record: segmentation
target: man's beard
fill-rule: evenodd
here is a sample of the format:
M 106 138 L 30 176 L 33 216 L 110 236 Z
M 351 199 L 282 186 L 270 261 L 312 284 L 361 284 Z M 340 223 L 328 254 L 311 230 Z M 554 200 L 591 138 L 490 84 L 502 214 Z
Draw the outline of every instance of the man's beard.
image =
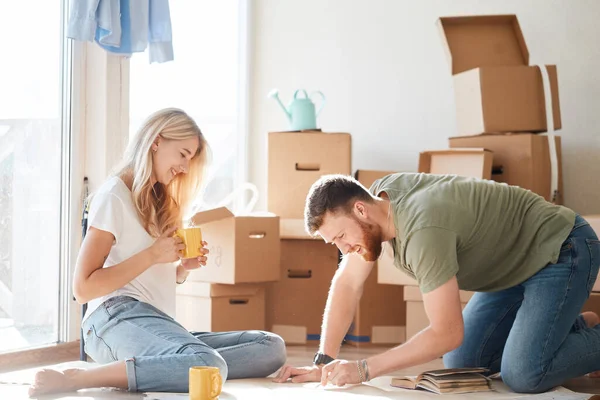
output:
M 355 218 L 359 225 L 363 234 L 364 247 L 364 254 L 361 255 L 365 261 L 377 261 L 382 251 L 382 235 L 381 228 L 377 225 L 373 224 L 369 224 L 361 221 Z

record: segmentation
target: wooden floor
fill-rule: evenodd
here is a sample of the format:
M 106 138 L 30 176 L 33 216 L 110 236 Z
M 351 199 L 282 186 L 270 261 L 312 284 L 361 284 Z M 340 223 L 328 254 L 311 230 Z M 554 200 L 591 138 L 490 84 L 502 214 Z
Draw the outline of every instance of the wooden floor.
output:
M 380 377 L 366 384 L 341 388 L 333 387 L 318 387 L 318 383 L 298 384 L 287 383 L 283 384 L 274 383 L 269 379 L 231 380 L 225 384 L 220 400 L 268 400 L 283 399 L 287 400 L 306 399 L 314 400 L 329 399 L 335 400 L 400 399 L 413 399 L 436 398 L 441 396 L 425 392 L 418 392 L 399 389 L 390 386 L 390 377 Z M 170 400 L 180 400 L 189 398 L 187 394 L 149 393 L 131 393 L 109 389 L 95 389 L 42 397 L 39 399 L 66 400 L 117 400 L 121 399 Z M 493 384 L 495 391 L 481 394 L 443 395 L 443 399 L 507 399 L 526 398 L 542 400 L 552 399 L 573 400 L 590 398 L 592 396 L 574 392 L 566 388 L 559 388 L 551 393 L 534 396 L 519 395 L 510 392 L 498 379 Z M 27 390 L 36 369 L 0 374 L 0 399 L 5 400 L 28 399 Z M 314 347 L 294 346 L 288 348 L 288 363 L 298 366 L 310 365 L 310 361 L 316 349 Z M 573 390 L 582 390 L 591 393 L 600 393 L 600 379 L 581 378 L 566 386 Z M 341 357 L 347 359 L 358 359 L 382 351 L 382 348 L 357 349 L 352 347 L 343 347 Z M 424 370 L 443 367 L 440 359 L 427 364 L 397 372 L 393 375 L 416 374 Z M 79 362 L 71 362 L 57 365 L 60 369 L 68 367 L 93 367 L 93 365 Z

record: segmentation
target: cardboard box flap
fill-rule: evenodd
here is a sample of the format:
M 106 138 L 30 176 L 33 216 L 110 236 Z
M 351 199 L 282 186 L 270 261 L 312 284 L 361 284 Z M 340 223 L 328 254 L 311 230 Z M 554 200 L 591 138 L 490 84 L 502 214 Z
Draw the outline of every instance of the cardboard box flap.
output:
M 451 69 L 453 75 L 475 68 L 487 66 L 518 66 L 529 65 L 529 53 L 516 15 L 489 15 L 483 16 L 443 17 L 438 20 L 438 25 Z
M 226 218 L 233 217 L 233 213 L 225 207 L 221 207 L 213 209 L 207 210 L 196 213 L 192 218 L 192 222 L 196 225 L 200 225 L 220 220 Z

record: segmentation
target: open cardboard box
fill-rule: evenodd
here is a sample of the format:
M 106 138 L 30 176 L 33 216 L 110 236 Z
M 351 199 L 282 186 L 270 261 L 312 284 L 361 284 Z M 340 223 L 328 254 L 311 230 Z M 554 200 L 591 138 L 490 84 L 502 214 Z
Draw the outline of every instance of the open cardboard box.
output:
M 284 219 L 303 219 L 304 215 L 305 200 L 310 188 L 322 175 L 333 174 L 342 174 L 349 175 L 351 171 L 351 135 L 347 133 L 324 133 L 320 131 L 304 131 L 300 132 L 270 132 L 268 140 L 268 195 L 267 204 L 268 210 Z
M 437 174 L 454 174 L 462 176 L 487 179 L 491 179 L 492 169 L 493 155 L 491 151 L 481 148 L 450 148 L 452 149 L 434 150 L 420 152 L 418 172 Z
M 243 330 L 265 330 L 265 291 L 264 284 L 250 284 L 228 285 L 214 284 L 199 282 L 187 282 L 182 285 L 178 285 L 176 299 L 176 320 L 189 331 L 206 332 L 219 332 Z
M 457 115 L 458 135 L 475 135 L 485 133 L 518 132 L 541 132 L 547 130 L 546 107 L 542 75 L 538 67 L 529 65 L 529 52 L 516 15 L 489 15 L 481 16 L 443 17 L 438 20 L 438 25 L 453 77 Z M 557 72 L 555 65 L 546 65 L 551 93 L 554 129 L 561 129 L 561 116 L 559 100 Z
M 193 224 L 201 227 L 203 239 L 208 243 L 209 254 L 206 266 L 192 271 L 188 277 L 188 281 L 228 284 L 266 282 L 279 280 L 280 272 L 279 268 L 280 254 L 279 217 L 272 215 L 260 216 L 256 215 L 244 216 L 235 216 L 225 207 L 218 208 L 199 212 L 192 217 Z

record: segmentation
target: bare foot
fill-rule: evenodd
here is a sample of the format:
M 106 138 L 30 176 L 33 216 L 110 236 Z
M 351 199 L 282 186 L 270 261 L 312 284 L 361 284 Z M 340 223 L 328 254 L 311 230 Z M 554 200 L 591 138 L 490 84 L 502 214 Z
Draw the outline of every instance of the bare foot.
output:
M 74 391 L 78 389 L 76 382 L 77 375 L 84 370 L 78 369 L 68 369 L 64 371 L 60 371 L 49 369 L 42 369 L 36 373 L 33 385 L 29 388 L 29 397 L 38 396 L 44 394 Z
M 593 327 L 600 323 L 600 319 L 598 315 L 593 312 L 589 311 L 587 312 L 583 312 L 582 315 L 586 323 L 587 327 Z M 588 372 L 587 376 L 593 378 L 600 378 L 600 371 L 597 371 L 589 373 Z

